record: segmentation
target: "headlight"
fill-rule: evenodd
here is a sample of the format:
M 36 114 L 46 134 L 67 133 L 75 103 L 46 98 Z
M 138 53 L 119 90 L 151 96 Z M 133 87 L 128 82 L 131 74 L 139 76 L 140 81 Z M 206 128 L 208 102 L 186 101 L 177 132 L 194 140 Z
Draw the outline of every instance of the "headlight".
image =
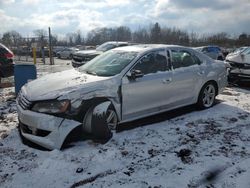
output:
M 35 104 L 32 109 L 32 110 L 37 112 L 44 113 L 54 114 L 63 113 L 67 111 L 70 106 L 70 101 L 68 100 L 60 100 L 62 101 L 52 100 L 54 101 L 49 101 L 39 102 L 35 103 Z

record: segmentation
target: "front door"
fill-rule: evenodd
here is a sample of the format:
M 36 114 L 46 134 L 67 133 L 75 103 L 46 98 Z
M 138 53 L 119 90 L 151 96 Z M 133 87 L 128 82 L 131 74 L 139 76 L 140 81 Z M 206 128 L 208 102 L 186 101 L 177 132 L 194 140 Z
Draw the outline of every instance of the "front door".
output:
M 128 73 L 129 74 L 125 75 L 122 81 L 122 117 L 123 121 L 133 119 L 157 112 L 162 110 L 168 102 L 168 99 L 171 94 L 172 76 L 172 72 L 168 63 L 166 56 L 166 51 L 164 48 L 163 50 L 155 51 L 147 54 L 142 57 Z M 131 78 L 128 76 L 132 71 L 141 73 L 144 75 L 139 78 Z

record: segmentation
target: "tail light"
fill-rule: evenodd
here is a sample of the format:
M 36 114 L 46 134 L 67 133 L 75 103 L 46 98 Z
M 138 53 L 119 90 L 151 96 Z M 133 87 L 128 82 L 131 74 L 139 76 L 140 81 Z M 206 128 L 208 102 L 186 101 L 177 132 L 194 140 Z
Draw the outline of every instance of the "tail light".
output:
M 10 59 L 14 57 L 14 54 L 10 52 L 8 52 L 5 54 L 3 55 L 8 59 Z

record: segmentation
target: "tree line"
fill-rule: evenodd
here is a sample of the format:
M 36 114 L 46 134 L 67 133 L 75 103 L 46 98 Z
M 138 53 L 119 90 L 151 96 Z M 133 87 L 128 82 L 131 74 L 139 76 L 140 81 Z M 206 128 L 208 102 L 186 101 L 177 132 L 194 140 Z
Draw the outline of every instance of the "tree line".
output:
M 94 29 L 88 32 L 85 38 L 80 30 L 75 32 L 67 33 L 64 38 L 59 38 L 55 33 L 52 37 L 52 44 L 55 46 L 65 46 L 88 45 L 99 45 L 107 41 L 128 41 L 136 43 L 145 43 L 168 44 L 174 44 L 188 46 L 216 45 L 225 47 L 229 47 L 250 46 L 250 35 L 246 33 L 243 33 L 237 36 L 230 36 L 227 32 L 222 32 L 214 34 L 201 34 L 194 32 L 190 33 L 184 30 L 174 27 L 172 28 L 164 26 L 162 28 L 159 23 L 155 23 L 150 25 L 146 27 L 140 27 L 136 30 L 132 31 L 129 27 L 125 26 L 115 27 L 106 27 Z M 46 30 L 41 29 L 33 31 L 35 37 L 26 38 L 16 31 L 9 31 L 2 34 L 2 38 L 0 35 L 0 41 L 6 45 L 10 47 L 24 45 L 29 45 L 33 42 L 39 42 L 41 46 L 46 46 L 48 39 L 48 34 Z

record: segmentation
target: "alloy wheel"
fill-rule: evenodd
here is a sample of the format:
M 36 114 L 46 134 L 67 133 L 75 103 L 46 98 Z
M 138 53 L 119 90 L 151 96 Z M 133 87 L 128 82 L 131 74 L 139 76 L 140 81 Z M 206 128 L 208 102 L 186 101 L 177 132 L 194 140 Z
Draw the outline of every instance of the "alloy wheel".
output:
M 117 125 L 118 121 L 118 119 L 116 113 L 113 109 L 108 109 L 106 119 L 107 125 L 110 131 L 111 130 L 116 130 Z
M 216 93 L 214 85 L 210 84 L 209 85 L 208 84 L 204 90 L 203 97 L 202 99 L 204 107 L 208 108 L 212 106 L 214 102 Z

